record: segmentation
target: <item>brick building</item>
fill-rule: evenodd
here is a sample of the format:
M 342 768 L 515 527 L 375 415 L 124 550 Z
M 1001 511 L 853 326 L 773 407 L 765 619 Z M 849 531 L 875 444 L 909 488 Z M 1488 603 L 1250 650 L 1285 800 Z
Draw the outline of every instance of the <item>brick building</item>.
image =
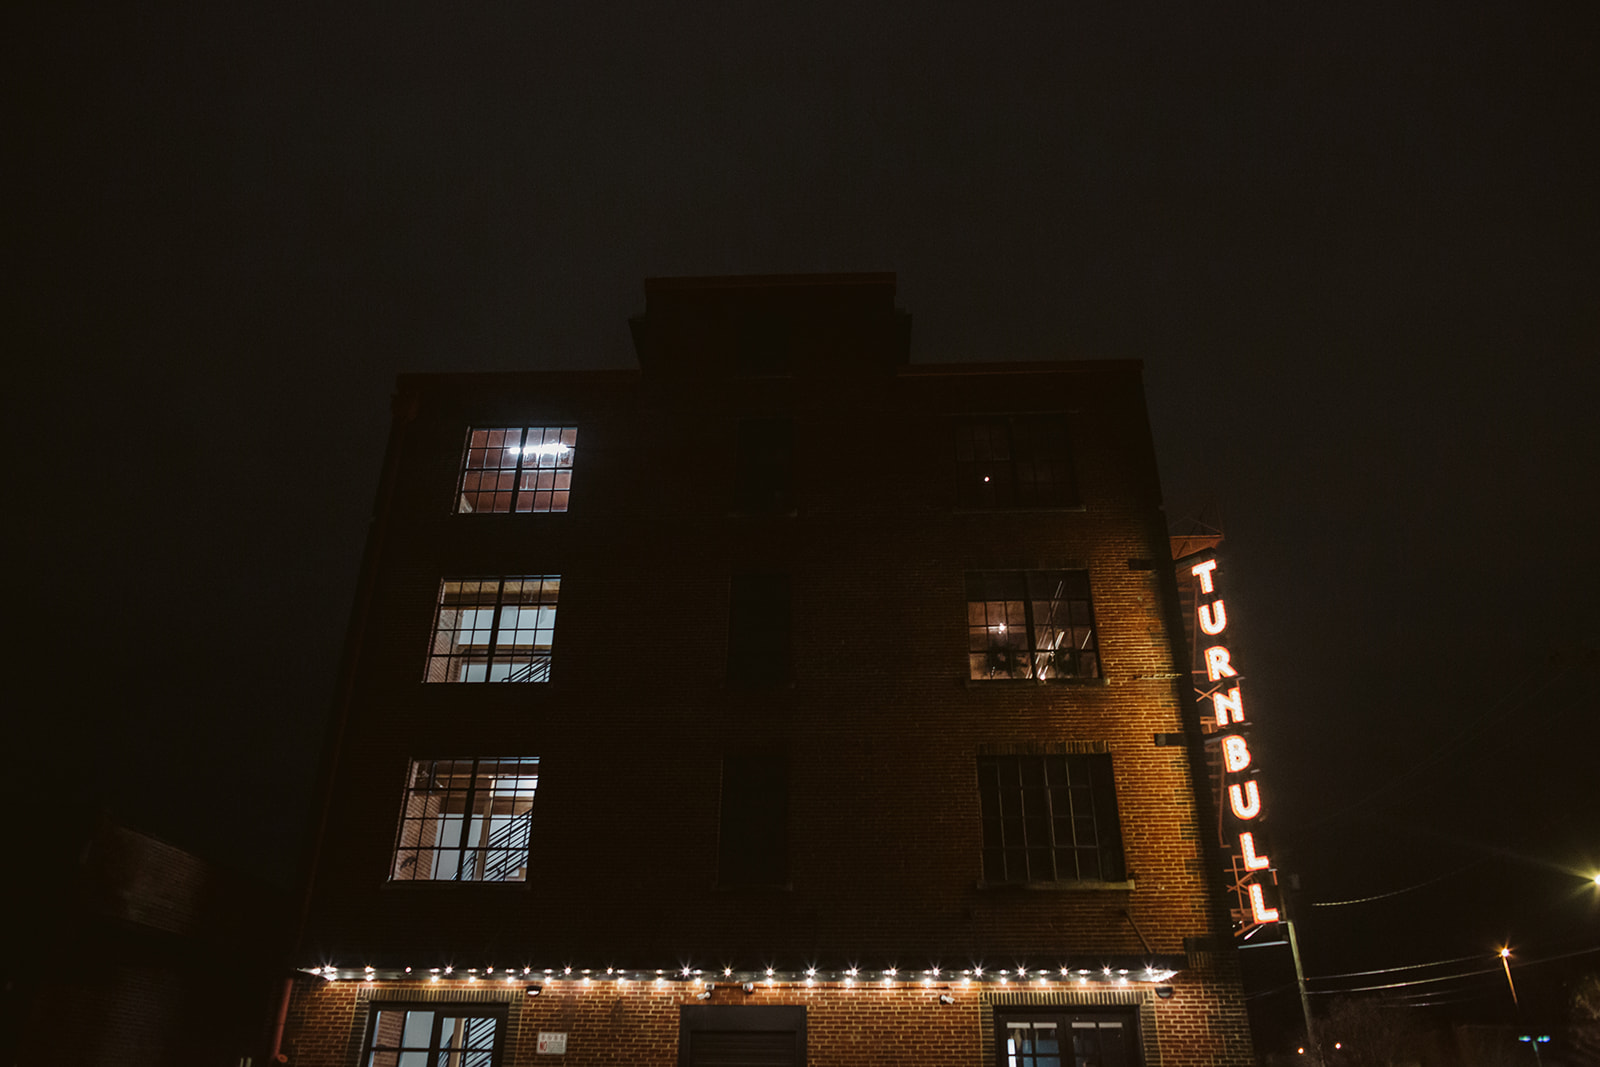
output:
M 296 979 L 279 1048 L 292 1065 L 733 1064 L 1209 1065 L 1253 1063 L 1240 987 L 1197 811 L 1186 658 L 1137 362 L 914 365 L 891 275 L 652 280 L 633 329 L 638 371 L 403 376 L 352 629 Z

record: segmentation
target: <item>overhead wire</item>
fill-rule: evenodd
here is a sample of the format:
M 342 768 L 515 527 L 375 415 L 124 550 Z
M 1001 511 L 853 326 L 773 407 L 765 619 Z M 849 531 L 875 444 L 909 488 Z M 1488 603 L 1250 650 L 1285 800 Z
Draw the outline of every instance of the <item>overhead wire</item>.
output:
M 1323 902 L 1312 902 L 1312 907 L 1338 907 L 1373 902 L 1404 894 L 1446 880 L 1487 862 L 1489 857 L 1485 857 L 1473 861 L 1449 873 L 1403 888 L 1370 896 L 1341 901 Z

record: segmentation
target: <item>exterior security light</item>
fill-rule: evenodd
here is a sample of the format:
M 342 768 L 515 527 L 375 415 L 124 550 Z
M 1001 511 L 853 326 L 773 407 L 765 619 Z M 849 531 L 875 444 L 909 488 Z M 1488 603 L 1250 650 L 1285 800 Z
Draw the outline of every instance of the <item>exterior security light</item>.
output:
M 945 1005 L 952 1005 L 954 1002 L 954 997 L 949 994 L 940 994 L 938 999 L 940 1004 Z
M 527 986 L 525 991 L 527 996 L 532 997 L 537 997 L 542 993 L 543 989 L 542 985 L 532 984 Z
M 1155 992 L 1157 997 L 1164 1000 L 1172 998 L 1175 991 L 1173 986 L 1169 985 L 1156 986 Z

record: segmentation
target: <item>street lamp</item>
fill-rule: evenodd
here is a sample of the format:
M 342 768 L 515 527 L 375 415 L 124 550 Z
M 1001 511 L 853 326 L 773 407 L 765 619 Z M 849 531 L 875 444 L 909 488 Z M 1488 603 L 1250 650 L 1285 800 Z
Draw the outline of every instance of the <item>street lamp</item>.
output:
M 1518 1038 L 1519 1042 L 1530 1043 L 1535 1053 L 1536 1063 L 1542 1067 L 1542 1057 L 1539 1050 L 1540 1044 L 1547 1043 L 1551 1041 L 1550 1035 L 1520 1035 Z
M 1509 957 L 1511 954 L 1509 947 L 1502 947 L 1499 951 L 1499 955 L 1502 963 L 1513 1000 L 1514 1007 L 1520 1007 L 1509 967 Z

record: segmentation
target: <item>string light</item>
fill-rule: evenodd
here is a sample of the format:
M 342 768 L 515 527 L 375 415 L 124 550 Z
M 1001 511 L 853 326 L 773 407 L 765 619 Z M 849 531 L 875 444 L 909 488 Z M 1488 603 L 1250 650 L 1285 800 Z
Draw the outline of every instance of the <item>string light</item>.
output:
M 740 972 L 733 964 L 721 967 L 722 976 L 737 983 L 810 988 L 831 984 L 853 990 L 858 981 L 872 981 L 871 974 L 878 974 L 877 984 L 886 989 L 899 987 L 900 967 L 891 965 L 875 972 L 853 963 L 841 971 L 829 971 L 812 962 L 790 971 L 775 963 Z M 367 982 L 441 981 L 448 980 L 472 982 L 499 974 L 509 985 L 537 974 L 532 966 L 464 968 L 458 973 L 453 964 L 421 970 L 412 966 L 383 968 L 370 964 L 342 969 L 330 963 L 302 969 L 307 974 L 328 981 L 353 980 Z M 704 987 L 703 972 L 686 965 L 669 970 L 610 966 L 594 970 L 566 965 L 559 970 L 560 977 L 581 977 L 583 989 L 606 983 L 622 990 L 641 986 L 665 994 L 677 985 Z M 1169 982 L 1179 971 L 1177 957 L 1158 957 L 1139 961 L 1117 960 L 1094 969 L 1057 967 L 1061 981 L 1072 981 L 1081 986 L 1094 982 L 1125 987 L 1134 982 L 1156 984 Z M 908 972 L 906 986 L 928 988 L 958 984 L 963 988 L 984 982 L 1006 987 L 1021 982 L 1049 988 L 1053 977 L 1050 969 L 1020 966 L 993 971 L 977 966 L 947 975 L 940 966 Z M 544 968 L 541 973 L 553 989 L 558 979 L 557 968 Z

